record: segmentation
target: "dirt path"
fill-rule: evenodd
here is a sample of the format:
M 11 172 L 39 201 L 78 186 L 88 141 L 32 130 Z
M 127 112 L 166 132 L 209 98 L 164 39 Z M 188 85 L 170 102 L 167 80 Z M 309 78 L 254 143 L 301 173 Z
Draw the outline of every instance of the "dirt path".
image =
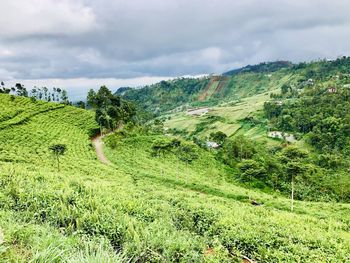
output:
M 209 112 L 209 108 L 198 108 L 200 109 L 195 109 L 189 110 L 187 111 L 187 115 L 199 115 L 197 116 L 203 115 Z
M 104 136 L 99 135 L 92 139 L 92 144 L 94 145 L 98 159 L 103 163 L 108 165 L 112 164 L 111 163 L 104 154 L 103 149 L 103 142 L 102 140 Z

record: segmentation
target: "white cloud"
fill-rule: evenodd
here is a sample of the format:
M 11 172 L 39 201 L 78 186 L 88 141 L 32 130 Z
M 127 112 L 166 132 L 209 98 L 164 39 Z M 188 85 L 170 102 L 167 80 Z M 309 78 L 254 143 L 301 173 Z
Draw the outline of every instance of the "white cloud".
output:
M 90 30 L 95 27 L 95 17 L 92 9 L 86 6 L 79 0 L 69 1 L 71 0 L 1 0 L 0 6 L 2 11 L 0 18 L 0 35 L 2 38 L 9 37 L 19 37 L 35 35 L 44 35 L 73 34 L 82 33 Z
M 246 0 L 242 1 L 222 0 L 218 1 L 206 0 L 112 0 L 0 0 L 0 10 L 3 10 L 0 20 L 0 63 L 2 70 L 0 79 L 23 79 L 82 78 L 132 78 L 144 76 L 173 76 L 189 74 L 218 73 L 240 66 L 279 59 L 287 59 L 295 62 L 321 58 L 333 58 L 339 55 L 350 55 L 350 36 L 348 32 L 350 25 L 350 2 L 346 0 L 292 0 Z
M 10 50 L 5 48 L 4 49 L 0 48 L 0 58 L 3 57 L 7 57 L 13 55 L 14 55 L 13 51 Z

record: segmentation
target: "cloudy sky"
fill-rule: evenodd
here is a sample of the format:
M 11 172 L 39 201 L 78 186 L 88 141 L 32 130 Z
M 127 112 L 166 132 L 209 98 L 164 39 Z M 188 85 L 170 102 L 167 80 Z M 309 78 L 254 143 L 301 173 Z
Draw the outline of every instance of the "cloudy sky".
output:
M 8 83 L 20 81 L 28 85 L 53 85 L 71 89 L 94 88 L 106 83 L 112 88 L 128 85 L 137 86 L 176 76 L 224 72 L 230 69 L 259 62 L 278 60 L 305 61 L 322 58 L 335 58 L 341 55 L 350 55 L 350 0 L 239 0 L 64 0 L 0 0 L 0 79 Z

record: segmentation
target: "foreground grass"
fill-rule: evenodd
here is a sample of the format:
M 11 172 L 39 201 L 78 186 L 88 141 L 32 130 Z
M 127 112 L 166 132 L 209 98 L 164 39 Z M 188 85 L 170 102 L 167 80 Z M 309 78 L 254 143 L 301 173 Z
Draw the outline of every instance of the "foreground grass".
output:
M 321 262 L 326 258 L 329 262 L 338 257 L 346 259 L 348 255 L 347 247 L 349 235 L 347 231 L 349 227 L 348 205 L 318 203 L 298 202 L 295 213 L 289 213 L 289 200 L 245 189 L 232 184 L 228 172 L 205 153 L 200 153 L 200 158 L 191 165 L 187 165 L 176 160 L 175 156 L 166 156 L 159 159 L 150 156 L 149 150 L 153 141 L 158 138 L 146 136 L 126 139 L 119 144 L 115 150 L 106 148 L 107 155 L 118 167 L 122 167 L 133 177 L 139 188 L 154 184 L 158 187 L 151 192 L 158 192 L 164 199 L 175 200 L 182 196 L 178 206 L 182 207 L 185 203 L 187 211 L 182 216 L 181 226 L 204 239 L 207 247 L 215 247 L 216 253 L 223 255 L 237 254 L 242 253 L 260 261 L 274 262 L 279 260 L 290 261 L 306 261 Z M 249 203 L 251 199 L 257 200 L 265 205 L 256 208 Z M 172 189 L 171 193 L 166 193 L 166 188 Z M 174 211 L 169 213 L 179 213 Z
M 106 147 L 105 152 L 114 165 L 107 166 L 98 162 L 88 136 L 89 130 L 94 128 L 93 116 L 88 112 L 69 107 L 37 113 L 14 125 L 9 125 L 0 130 L 0 261 L 7 262 L 176 262 L 224 262 L 241 261 L 241 254 L 262 262 L 345 262 L 349 260 L 350 248 L 350 222 L 349 205 L 321 203 L 297 202 L 295 213 L 289 213 L 289 200 L 239 187 L 232 178 L 233 171 L 222 166 L 208 153 L 198 149 L 199 158 L 191 164 L 185 164 L 172 155 L 152 158 L 150 151 L 153 141 L 158 140 L 158 136 L 131 137 L 120 140 L 114 149 Z M 47 150 L 50 145 L 59 142 L 67 144 L 68 152 L 62 159 L 61 171 L 57 173 L 55 161 Z M 1 96 L 0 101 L 6 101 L 8 108 L 17 106 L 6 96 Z M 263 206 L 255 207 L 250 204 L 251 199 L 258 200 Z M 23 110 L 34 107 L 28 101 Z M 107 147 L 109 138 L 105 138 Z

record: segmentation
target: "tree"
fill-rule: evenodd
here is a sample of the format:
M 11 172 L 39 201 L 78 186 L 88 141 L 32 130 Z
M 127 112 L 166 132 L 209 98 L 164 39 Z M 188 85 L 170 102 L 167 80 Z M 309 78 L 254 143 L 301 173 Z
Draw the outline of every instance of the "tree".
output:
M 28 93 L 26 89 L 22 84 L 18 83 L 17 82 L 15 86 L 17 91 L 16 91 L 18 96 L 21 96 L 28 97 Z
M 52 152 L 55 157 L 57 161 L 57 168 L 59 172 L 60 170 L 60 163 L 59 161 L 60 157 L 64 155 L 67 150 L 67 146 L 63 144 L 54 144 L 49 147 L 49 150 L 52 151 Z
M 199 157 L 196 151 L 195 147 L 194 147 L 191 145 L 183 145 L 179 146 L 174 146 L 177 147 L 177 151 L 176 154 L 179 159 L 187 164 L 190 164 Z
M 120 108 L 111 106 L 110 105 L 107 109 L 107 115 L 110 116 L 111 120 L 111 123 L 108 125 L 114 130 L 116 128 L 121 120 L 121 112 Z
M 9 94 L 11 91 L 11 89 L 5 87 L 5 84 L 2 80 L 0 84 L 1 85 L 0 92 L 1 93 Z
M 282 106 L 273 102 L 265 102 L 264 105 L 264 110 L 266 115 L 268 119 L 271 119 L 275 117 L 279 117 L 281 115 L 282 111 Z
M 86 107 L 86 105 L 84 101 L 78 101 L 76 104 L 77 107 L 80 108 L 85 109 Z
M 110 105 L 112 105 L 112 101 L 113 95 L 109 89 L 105 86 L 101 86 L 97 93 L 96 94 L 95 98 L 96 104 L 97 107 L 101 108 L 105 108 Z
M 90 89 L 87 95 L 87 106 L 94 108 L 96 108 L 97 104 L 96 103 L 96 92 L 92 89 Z
M 106 86 L 101 86 L 96 94 L 93 90 L 90 90 L 87 96 L 87 101 L 88 105 L 96 110 L 95 119 L 100 127 L 101 135 L 104 127 L 108 130 L 114 130 L 118 127 L 120 123 L 126 123 L 132 121 L 136 114 L 136 110 L 134 105 L 124 100 L 119 96 L 113 94 Z
M 31 90 L 30 94 L 32 98 L 37 98 L 37 92 L 38 92 L 36 87 L 35 87 Z
M 226 159 L 227 163 L 230 163 L 235 160 L 250 159 L 252 158 L 257 151 L 255 147 L 254 142 L 241 135 L 234 137 L 234 139 L 227 139 L 225 143 L 223 148 L 224 158 Z
M 224 133 L 220 131 L 216 131 L 218 132 L 212 132 L 210 135 L 210 139 L 221 145 L 223 145 L 223 144 L 225 141 L 227 137 L 228 136 Z
M 285 167 L 288 178 L 291 182 L 291 211 L 295 210 L 294 209 L 294 202 L 295 186 L 295 182 L 298 176 L 303 173 L 306 169 L 306 168 L 302 161 L 308 156 L 307 152 L 294 146 L 287 146 L 282 152 L 280 157 L 281 161 L 281 162 L 285 164 Z
M 48 88 L 46 87 L 41 88 L 43 89 L 43 92 L 44 98 L 47 102 L 50 97 L 48 95 Z
M 291 91 L 291 87 L 289 85 L 285 84 L 284 83 L 281 87 L 281 92 L 283 95 L 287 93 L 289 91 Z
M 250 182 L 256 180 L 260 180 L 266 182 L 267 180 L 267 172 L 264 166 L 260 163 L 254 160 L 251 160 L 247 159 L 249 160 L 244 160 L 238 164 L 238 167 L 242 173 L 241 176 L 241 181 L 244 182 Z
M 67 91 L 65 90 L 58 89 L 61 90 L 58 92 L 62 95 L 61 96 L 62 103 L 67 104 L 69 104 Z

